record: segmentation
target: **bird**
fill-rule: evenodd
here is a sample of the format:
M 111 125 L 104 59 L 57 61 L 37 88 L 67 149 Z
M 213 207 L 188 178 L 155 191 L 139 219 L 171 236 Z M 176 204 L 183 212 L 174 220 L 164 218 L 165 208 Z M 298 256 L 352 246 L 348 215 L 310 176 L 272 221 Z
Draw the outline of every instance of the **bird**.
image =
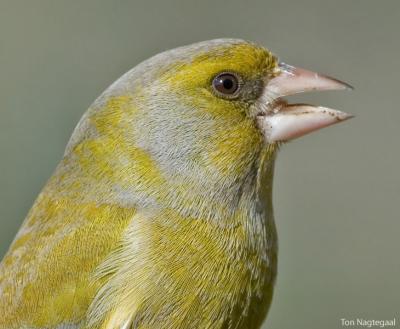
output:
M 73 132 L 60 162 L 34 203 L 0 265 L 0 328 L 93 329 L 143 329 L 185 328 L 248 329 L 260 328 L 270 308 L 277 272 L 277 233 L 273 214 L 272 193 L 274 166 L 279 148 L 287 142 L 316 130 L 352 118 L 350 114 L 329 108 L 305 104 L 289 104 L 285 96 L 311 91 L 352 89 L 350 85 L 336 79 L 285 63 L 265 47 L 249 41 L 225 38 L 199 42 L 165 51 L 146 60 L 126 73 L 103 92 L 86 111 Z

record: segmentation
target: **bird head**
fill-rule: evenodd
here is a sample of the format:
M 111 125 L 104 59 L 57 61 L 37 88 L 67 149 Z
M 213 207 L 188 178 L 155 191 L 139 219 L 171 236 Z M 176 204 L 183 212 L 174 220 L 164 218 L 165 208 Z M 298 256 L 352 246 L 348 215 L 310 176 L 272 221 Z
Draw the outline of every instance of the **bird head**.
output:
M 199 209 L 199 201 L 207 208 L 214 204 L 214 213 L 219 206 L 234 209 L 243 195 L 251 194 L 263 163 L 272 163 L 279 144 L 349 118 L 349 114 L 327 108 L 302 104 L 288 104 L 282 97 L 305 91 L 343 89 L 350 88 L 347 84 L 325 76 L 282 63 L 267 49 L 246 41 L 229 39 L 219 39 L 198 43 L 164 52 L 145 61 L 124 75 L 106 90 L 100 98 L 96 100 L 78 126 L 67 148 L 67 155 L 74 154 L 80 161 L 80 167 L 91 167 L 83 170 L 94 175 L 97 181 L 106 180 L 105 186 L 111 186 L 129 201 L 162 203 L 176 206 L 181 209 Z

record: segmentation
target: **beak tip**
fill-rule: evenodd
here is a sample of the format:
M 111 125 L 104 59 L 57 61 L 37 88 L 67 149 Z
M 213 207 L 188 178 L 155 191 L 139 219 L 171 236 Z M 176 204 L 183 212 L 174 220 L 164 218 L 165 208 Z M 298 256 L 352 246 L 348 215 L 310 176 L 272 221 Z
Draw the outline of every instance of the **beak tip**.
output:
M 338 117 L 339 121 L 345 121 L 351 119 L 355 117 L 355 115 L 343 112 L 341 112 L 341 113 Z
M 351 91 L 355 90 L 354 86 L 351 85 L 347 83 L 343 82 L 344 86 L 344 90 Z
M 353 86 L 346 82 L 333 78 L 325 76 L 324 75 L 324 79 L 327 79 L 326 82 L 330 82 L 329 88 L 325 88 L 328 90 L 338 90 L 353 91 L 355 88 Z

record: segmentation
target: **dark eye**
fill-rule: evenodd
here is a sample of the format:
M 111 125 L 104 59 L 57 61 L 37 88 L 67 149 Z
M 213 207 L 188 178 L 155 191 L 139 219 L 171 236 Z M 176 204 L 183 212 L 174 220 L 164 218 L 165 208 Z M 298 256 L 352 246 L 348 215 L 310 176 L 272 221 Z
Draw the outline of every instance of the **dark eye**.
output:
M 227 96 L 229 97 L 236 96 L 239 89 L 239 85 L 240 85 L 238 77 L 234 74 L 230 73 L 222 73 L 218 75 L 213 79 L 212 85 L 217 94 L 221 95 L 222 96 Z

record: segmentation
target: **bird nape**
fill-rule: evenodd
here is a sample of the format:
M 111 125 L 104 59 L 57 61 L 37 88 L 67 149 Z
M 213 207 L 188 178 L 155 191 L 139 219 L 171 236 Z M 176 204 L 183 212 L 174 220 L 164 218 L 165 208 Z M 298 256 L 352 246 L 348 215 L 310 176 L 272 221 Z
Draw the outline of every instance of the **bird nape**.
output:
M 162 52 L 138 65 L 110 86 L 91 106 L 79 123 L 68 144 L 63 158 L 37 199 L 0 266 L 0 328 L 158 328 L 197 328 L 252 329 L 261 327 L 271 302 L 277 266 L 277 239 L 272 206 L 272 183 L 275 157 L 280 144 L 318 129 L 351 118 L 349 114 L 323 107 L 301 104 L 288 104 L 282 97 L 305 91 L 347 89 L 348 85 L 340 81 L 280 62 L 270 51 L 256 44 L 237 39 L 217 39 Z

